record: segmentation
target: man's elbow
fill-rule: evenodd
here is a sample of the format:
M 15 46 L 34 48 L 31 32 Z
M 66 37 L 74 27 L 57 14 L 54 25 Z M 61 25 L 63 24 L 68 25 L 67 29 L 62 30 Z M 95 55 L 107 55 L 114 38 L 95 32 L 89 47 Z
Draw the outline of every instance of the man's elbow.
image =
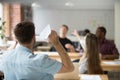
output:
M 72 66 L 70 70 L 70 72 L 74 71 L 74 66 Z
M 66 67 L 67 71 L 65 72 L 72 72 L 74 69 L 74 65 L 69 66 L 67 69 Z

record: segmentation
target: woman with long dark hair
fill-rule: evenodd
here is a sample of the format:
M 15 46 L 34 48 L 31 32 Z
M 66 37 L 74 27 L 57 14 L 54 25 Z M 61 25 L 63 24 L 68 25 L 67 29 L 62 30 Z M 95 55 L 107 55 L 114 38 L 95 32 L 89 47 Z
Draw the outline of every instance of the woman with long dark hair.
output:
M 81 58 L 79 63 L 80 63 L 79 69 L 79 73 L 95 74 L 103 74 L 103 71 L 100 64 L 101 64 L 100 56 L 99 51 L 99 49 L 98 38 L 96 37 L 97 36 L 91 33 L 88 33 L 85 38 L 85 50 L 83 56 L 82 54 L 82 58 Z M 80 40 L 80 37 L 77 33 L 77 31 L 75 31 L 74 33 Z

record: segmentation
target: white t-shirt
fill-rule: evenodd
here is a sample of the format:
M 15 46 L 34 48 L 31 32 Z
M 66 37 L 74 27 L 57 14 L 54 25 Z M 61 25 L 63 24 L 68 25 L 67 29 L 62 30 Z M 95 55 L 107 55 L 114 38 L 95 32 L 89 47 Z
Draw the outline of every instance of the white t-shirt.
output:
M 80 63 L 79 68 L 79 73 L 82 74 L 86 73 L 88 69 L 87 68 L 88 65 L 87 58 L 83 59 Z
M 86 47 L 86 35 L 85 37 L 81 37 L 79 41 L 84 51 L 85 51 Z

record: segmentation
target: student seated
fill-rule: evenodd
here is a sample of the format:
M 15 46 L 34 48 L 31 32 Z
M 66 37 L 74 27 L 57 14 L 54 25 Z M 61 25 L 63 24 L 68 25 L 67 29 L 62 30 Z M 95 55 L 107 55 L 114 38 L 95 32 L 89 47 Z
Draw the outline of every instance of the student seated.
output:
M 74 67 L 68 55 L 67 55 L 65 50 L 60 43 L 59 40 L 57 33 L 54 31 L 53 30 L 49 36 L 49 39 L 50 41 L 56 49 L 57 50 L 59 54 L 61 59 L 61 63 L 55 60 L 50 59 L 46 54 L 34 54 L 33 49 L 33 45 L 35 42 L 35 27 L 33 23 L 28 21 L 24 22 L 22 22 L 17 24 L 14 30 L 15 36 L 18 41 L 20 45 L 16 48 L 9 51 L 3 55 L 2 60 L 0 64 L 0 71 L 4 72 L 5 80 L 53 80 L 53 75 L 57 73 L 60 73 L 69 72 L 73 71 Z
M 62 45 L 66 51 L 73 52 L 75 52 L 74 46 L 71 40 L 69 40 L 66 36 L 67 33 L 69 29 L 67 25 L 63 25 L 60 27 L 60 31 L 59 40 Z M 50 50 L 51 51 L 56 51 L 56 49 L 52 46 Z
M 79 49 L 80 52 L 84 52 L 84 48 L 85 44 L 84 41 L 85 43 L 85 37 L 89 32 L 90 34 L 90 30 L 88 29 L 84 29 L 84 30 L 81 35 L 79 32 L 80 31 L 74 30 L 72 34 L 76 36 L 79 40 L 79 46 L 80 44 Z
M 79 73 L 84 74 L 82 73 L 93 74 L 103 74 L 103 71 L 100 64 L 101 64 L 101 62 L 99 54 L 99 49 L 98 38 L 96 37 L 97 36 L 91 33 L 90 33 L 88 34 L 87 35 L 85 40 L 87 40 L 85 42 L 86 46 L 85 47 L 85 51 L 82 57 L 83 58 L 81 58 L 79 63 L 80 63 L 79 69 Z
M 113 59 L 118 59 L 119 57 L 119 53 L 114 43 L 111 41 L 105 38 L 107 32 L 105 28 L 106 27 L 101 26 L 97 28 L 96 33 L 97 38 L 98 37 L 100 48 L 100 52 L 102 55 L 102 59 L 112 60 Z

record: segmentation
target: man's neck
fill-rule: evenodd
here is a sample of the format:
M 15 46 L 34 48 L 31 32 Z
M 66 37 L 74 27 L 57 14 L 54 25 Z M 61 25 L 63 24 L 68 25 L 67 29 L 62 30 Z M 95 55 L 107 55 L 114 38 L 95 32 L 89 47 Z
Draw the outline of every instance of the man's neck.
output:
M 60 38 L 67 38 L 62 36 L 63 37 L 61 37 L 60 35 Z
M 66 36 L 64 35 L 60 35 L 60 38 L 66 38 Z
M 26 47 L 32 51 L 33 53 L 33 46 L 30 44 L 20 44 L 25 47 Z
M 104 38 L 100 38 L 99 41 L 102 42 L 105 40 L 105 36 Z

